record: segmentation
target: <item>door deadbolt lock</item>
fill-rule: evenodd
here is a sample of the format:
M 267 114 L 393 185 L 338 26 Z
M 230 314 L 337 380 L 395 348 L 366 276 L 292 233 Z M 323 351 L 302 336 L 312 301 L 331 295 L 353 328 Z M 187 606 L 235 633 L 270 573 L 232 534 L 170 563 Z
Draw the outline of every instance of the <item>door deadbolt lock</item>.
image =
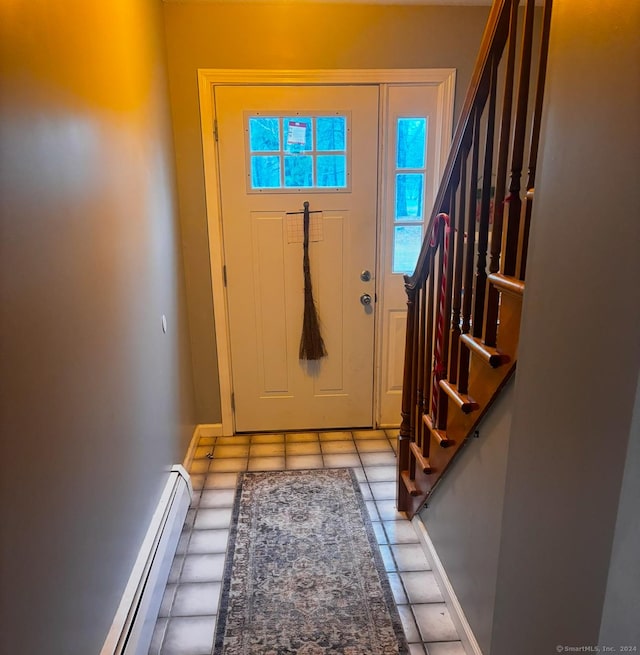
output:
M 360 296 L 360 301 L 363 306 L 367 306 L 371 305 L 372 301 L 372 298 L 370 294 L 365 293 Z
M 368 270 L 363 270 L 360 275 L 360 277 L 361 281 L 366 282 L 370 281 L 371 279 L 371 272 Z

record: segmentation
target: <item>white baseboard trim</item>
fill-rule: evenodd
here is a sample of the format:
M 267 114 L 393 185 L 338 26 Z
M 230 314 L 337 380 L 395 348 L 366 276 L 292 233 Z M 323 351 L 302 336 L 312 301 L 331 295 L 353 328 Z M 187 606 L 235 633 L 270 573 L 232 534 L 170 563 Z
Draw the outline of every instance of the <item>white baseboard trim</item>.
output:
M 193 461 L 196 448 L 198 447 L 199 440 L 200 438 L 199 427 L 197 424 L 193 432 L 189 445 L 182 464 L 183 468 L 187 471 L 191 470 L 191 465 Z
M 152 518 L 118 608 L 100 655 L 147 655 L 150 645 L 154 628 L 173 559 L 193 492 L 189 476 L 183 466 L 175 465 L 172 469 Z
M 223 428 L 221 423 L 217 423 L 215 424 L 199 424 L 196 428 L 199 432 L 199 437 L 214 437 L 223 436 Z
M 435 549 L 434 545 L 422 520 L 416 515 L 412 520 L 413 526 L 424 550 L 443 595 L 453 622 L 457 629 L 466 652 L 469 655 L 483 655 L 453 588 L 449 580 L 444 567 Z

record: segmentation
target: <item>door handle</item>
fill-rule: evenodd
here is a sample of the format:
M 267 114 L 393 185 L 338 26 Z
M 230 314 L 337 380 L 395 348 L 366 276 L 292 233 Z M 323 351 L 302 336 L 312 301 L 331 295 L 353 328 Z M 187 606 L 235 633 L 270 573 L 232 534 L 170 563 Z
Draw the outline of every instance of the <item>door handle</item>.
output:
M 372 301 L 372 298 L 370 294 L 365 293 L 360 296 L 360 301 L 363 306 L 367 306 L 371 305 Z

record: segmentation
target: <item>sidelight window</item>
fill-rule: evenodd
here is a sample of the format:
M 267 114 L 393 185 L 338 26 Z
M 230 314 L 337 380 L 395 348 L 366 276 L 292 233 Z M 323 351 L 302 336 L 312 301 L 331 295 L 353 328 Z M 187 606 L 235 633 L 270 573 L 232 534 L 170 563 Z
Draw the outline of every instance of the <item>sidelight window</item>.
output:
M 426 169 L 427 117 L 401 117 L 396 120 L 394 175 L 395 179 L 394 194 L 393 269 L 393 273 L 413 273 L 420 250 L 423 236 Z

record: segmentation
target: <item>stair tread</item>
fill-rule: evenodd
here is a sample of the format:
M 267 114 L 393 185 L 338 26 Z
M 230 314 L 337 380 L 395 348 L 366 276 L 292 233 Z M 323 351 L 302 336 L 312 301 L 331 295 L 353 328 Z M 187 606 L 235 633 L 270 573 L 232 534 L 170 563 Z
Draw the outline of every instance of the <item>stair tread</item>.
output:
M 416 442 L 410 442 L 410 448 L 421 468 L 424 473 L 431 473 L 431 466 L 428 457 L 423 454 L 420 448 Z
M 464 343 L 484 361 L 494 368 L 507 363 L 510 361 L 510 357 L 496 348 L 488 346 L 482 342 L 482 340 L 469 334 L 463 334 L 460 338 L 463 343 Z
M 517 295 L 522 296 L 524 292 L 525 285 L 524 281 L 512 276 L 507 276 L 500 273 L 493 273 L 488 276 L 489 281 L 497 288 L 501 291 L 513 293 Z
M 436 439 L 441 447 L 445 448 L 453 443 L 447 436 L 446 430 L 441 430 L 434 427 L 431 418 L 428 414 L 423 414 L 423 421 L 430 432 Z
M 439 385 L 460 409 L 466 414 L 479 409 L 479 405 L 473 398 L 468 395 L 460 393 L 457 388 L 457 385 L 451 383 L 447 380 L 440 380 Z
M 421 493 L 414 480 L 410 479 L 409 471 L 403 470 L 401 473 L 401 478 L 408 492 L 412 496 L 417 496 Z

